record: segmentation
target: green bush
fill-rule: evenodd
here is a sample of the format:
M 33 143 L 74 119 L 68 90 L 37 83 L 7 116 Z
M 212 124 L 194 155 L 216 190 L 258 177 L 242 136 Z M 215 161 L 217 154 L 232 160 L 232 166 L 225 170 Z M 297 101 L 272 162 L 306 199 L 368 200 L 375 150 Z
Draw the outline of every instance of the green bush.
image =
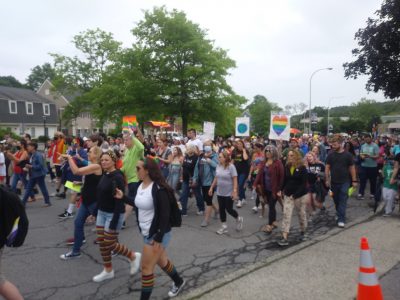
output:
M 49 139 L 49 137 L 47 136 L 40 136 L 37 138 L 38 142 L 44 143 L 48 141 Z
M 9 135 L 14 139 L 18 140 L 22 137 L 18 135 L 17 135 L 10 131 L 4 128 L 0 128 L 0 140 L 4 140 L 4 137 L 7 135 Z

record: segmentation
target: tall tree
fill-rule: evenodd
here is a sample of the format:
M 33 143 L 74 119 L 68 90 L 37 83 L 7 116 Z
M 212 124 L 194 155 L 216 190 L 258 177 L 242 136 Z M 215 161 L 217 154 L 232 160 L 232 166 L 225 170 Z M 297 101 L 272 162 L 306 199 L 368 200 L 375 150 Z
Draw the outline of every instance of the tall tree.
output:
M 69 119 L 75 118 L 80 112 L 84 111 L 101 110 L 106 103 L 103 96 L 101 103 L 94 101 L 91 92 L 102 84 L 102 80 L 105 75 L 107 67 L 111 65 L 116 58 L 121 49 L 121 43 L 114 40 L 113 35 L 98 28 L 97 29 L 84 31 L 75 36 L 72 41 L 76 48 L 80 52 L 79 56 L 70 57 L 59 54 L 50 54 L 54 59 L 54 64 L 56 75 L 53 82 L 57 90 L 66 95 L 74 95 L 76 98 L 66 110 L 64 116 Z
M 49 63 L 45 63 L 41 66 L 38 65 L 31 69 L 31 72 L 26 81 L 27 81 L 26 85 L 31 89 L 36 91 L 43 83 L 46 79 L 48 79 L 53 80 L 56 74 L 54 69 Z
M 400 1 L 396 0 L 385 0 L 382 5 L 380 10 L 376 11 L 377 19 L 368 18 L 366 27 L 361 29 L 355 34 L 355 38 L 358 42 L 358 48 L 352 50 L 353 56 L 357 57 L 355 61 L 343 64 L 345 71 L 345 77 L 355 79 L 361 75 L 368 75 L 369 79 L 366 85 L 367 90 L 376 92 L 382 90 L 385 96 L 392 99 L 400 97 Z
M 14 87 L 18 88 L 22 88 L 25 86 L 20 82 L 14 77 L 12 76 L 0 76 L 0 86 Z
M 224 78 L 229 75 L 228 70 L 235 67 L 235 62 L 227 56 L 226 50 L 213 46 L 213 42 L 206 37 L 206 32 L 196 24 L 187 19 L 185 13 L 174 10 L 170 12 L 163 7 L 145 12 L 144 20 L 139 22 L 136 28 L 132 30 L 137 42 L 133 47 L 141 58 L 146 70 L 145 76 L 152 82 L 158 84 L 159 98 L 165 106 L 165 114 L 176 115 L 182 118 L 183 133 L 187 131 L 188 120 L 195 121 L 202 121 L 206 115 L 210 121 L 224 117 L 223 110 L 219 109 L 227 100 L 235 102 L 239 98 L 231 97 L 234 93 Z M 237 106 L 242 103 L 237 102 L 232 104 Z
M 281 111 L 282 109 L 275 103 L 269 102 L 265 96 L 260 95 L 256 95 L 253 100 L 251 104 L 248 105 L 247 109 L 249 110 L 251 117 L 251 123 L 253 130 L 257 133 L 261 135 L 265 135 L 269 132 L 271 111 Z

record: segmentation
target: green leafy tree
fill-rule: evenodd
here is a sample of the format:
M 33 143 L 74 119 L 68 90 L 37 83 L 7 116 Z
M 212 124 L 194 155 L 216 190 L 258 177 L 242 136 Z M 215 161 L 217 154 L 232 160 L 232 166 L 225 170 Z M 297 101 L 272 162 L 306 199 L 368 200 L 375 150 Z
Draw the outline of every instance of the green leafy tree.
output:
M 55 71 L 53 67 L 48 63 L 45 63 L 41 66 L 36 66 L 32 69 L 30 74 L 27 79 L 27 83 L 26 83 L 29 88 L 33 90 L 37 90 L 43 83 L 46 79 L 53 80 L 55 76 Z
M 400 97 L 400 1 L 396 0 L 385 0 L 382 5 L 380 10 L 376 12 L 376 18 L 368 18 L 366 27 L 358 30 L 355 36 L 359 47 L 352 50 L 352 54 L 356 57 L 355 61 L 343 64 L 345 71 L 345 77 L 355 79 L 361 75 L 368 75 L 369 77 L 366 88 L 375 92 L 382 90 L 385 96 L 392 99 Z
M 258 133 L 260 135 L 267 135 L 269 132 L 271 115 L 271 111 L 281 111 L 282 109 L 275 103 L 269 102 L 265 96 L 260 95 L 256 95 L 251 104 L 246 108 L 249 110 L 251 117 L 251 124 L 254 132 Z
M 20 82 L 14 77 L 12 76 L 0 76 L 0 86 L 14 87 L 18 88 L 22 88 L 25 86 Z
M 102 95 L 102 102 L 93 101 L 98 94 L 96 89 L 101 85 L 107 69 L 117 57 L 121 49 L 121 43 L 114 40 L 113 35 L 98 28 L 93 30 L 87 30 L 75 36 L 72 41 L 76 48 L 80 52 L 79 56 L 70 57 L 59 54 L 50 54 L 54 59 L 54 66 L 56 74 L 53 83 L 58 91 L 66 95 L 72 95 L 76 98 L 66 110 L 63 117 L 67 119 L 75 118 L 80 112 L 87 111 L 95 112 L 101 110 L 105 110 L 107 101 L 106 97 L 116 90 L 114 89 L 106 89 L 108 93 Z M 105 115 L 101 115 L 99 119 L 101 124 Z
M 182 117 L 182 124 L 183 132 L 186 133 L 189 119 L 192 122 L 200 122 L 204 120 L 215 121 L 224 118 L 223 106 L 237 106 L 241 104 L 238 97 L 231 97 L 235 94 L 224 78 L 229 75 L 228 70 L 235 67 L 235 62 L 227 56 L 226 51 L 213 45 L 212 41 L 207 39 L 206 32 L 196 24 L 187 19 L 185 13 L 175 10 L 169 11 L 162 7 L 145 12 L 145 16 L 132 31 L 137 41 L 134 48 L 140 58 L 144 75 L 150 82 L 159 86 L 156 90 L 160 93 L 156 96 L 164 106 L 164 110 L 166 114 Z
M 378 123 L 381 115 L 382 115 L 382 110 L 381 106 L 378 106 L 376 101 L 363 98 L 361 100 L 353 105 L 355 108 L 352 113 L 351 118 L 358 120 L 362 126 L 361 130 L 367 131 L 371 131 L 373 123 Z

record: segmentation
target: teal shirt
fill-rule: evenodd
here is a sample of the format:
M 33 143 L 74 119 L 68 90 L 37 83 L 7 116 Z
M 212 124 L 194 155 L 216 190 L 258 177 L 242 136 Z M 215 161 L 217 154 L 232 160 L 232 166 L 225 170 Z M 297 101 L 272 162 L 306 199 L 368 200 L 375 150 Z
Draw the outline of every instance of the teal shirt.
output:
M 374 143 L 368 144 L 366 143 L 362 145 L 361 148 L 360 154 L 368 154 L 371 156 L 377 156 L 379 153 L 379 146 Z M 363 167 L 377 167 L 377 163 L 376 159 L 368 158 L 364 158 L 366 159 L 362 160 L 361 165 Z

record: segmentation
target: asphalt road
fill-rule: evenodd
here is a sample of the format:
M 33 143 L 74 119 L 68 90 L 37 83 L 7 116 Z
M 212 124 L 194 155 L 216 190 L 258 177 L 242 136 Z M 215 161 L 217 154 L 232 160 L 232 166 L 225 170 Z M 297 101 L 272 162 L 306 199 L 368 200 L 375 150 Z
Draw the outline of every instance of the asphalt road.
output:
M 139 274 L 129 277 L 129 262 L 124 258 L 119 256 L 112 259 L 116 278 L 99 284 L 92 281 L 92 277 L 102 271 L 101 258 L 98 246 L 93 243 L 95 237 L 94 226 L 86 226 L 86 243 L 82 248 L 83 257 L 68 261 L 63 261 L 58 257 L 69 250 L 64 241 L 73 235 L 73 219 L 60 220 L 57 216 L 67 207 L 67 201 L 52 197 L 53 207 L 42 208 L 43 200 L 27 204 L 27 212 L 30 219 L 30 231 L 23 247 L 16 249 L 6 249 L 3 256 L 3 265 L 6 276 L 17 285 L 26 299 L 139 299 L 141 284 Z M 282 251 L 276 242 L 281 237 L 278 230 L 270 235 L 260 232 L 260 227 L 266 223 L 266 219 L 250 211 L 254 204 L 251 200 L 238 211 L 244 218 L 244 230 L 238 233 L 234 229 L 235 221 L 228 215 L 229 234 L 220 236 L 215 233 L 220 224 L 218 220 L 213 220 L 207 228 L 199 227 L 203 217 L 196 215 L 195 199 L 189 201 L 189 216 L 184 218 L 182 227 L 173 229 L 173 237 L 167 250 L 177 269 L 187 281 L 184 293 L 201 286 L 226 274 L 259 261 Z M 336 227 L 333 200 L 326 198 L 327 212 L 316 214 L 309 226 L 310 238 L 324 234 Z M 119 240 L 136 251 L 141 251 L 143 242 L 136 225 L 135 217 L 131 216 L 128 222 L 128 227 L 121 232 Z M 152 299 L 166 299 L 171 281 L 157 268 L 155 286 Z M 371 211 L 367 204 L 367 200 L 361 201 L 350 199 L 347 211 L 349 222 Z M 291 246 L 296 245 L 298 236 L 297 216 L 294 215 L 293 229 L 290 235 Z M 48 184 L 50 192 L 54 192 L 54 185 Z M 278 220 L 282 211 L 278 204 Z

